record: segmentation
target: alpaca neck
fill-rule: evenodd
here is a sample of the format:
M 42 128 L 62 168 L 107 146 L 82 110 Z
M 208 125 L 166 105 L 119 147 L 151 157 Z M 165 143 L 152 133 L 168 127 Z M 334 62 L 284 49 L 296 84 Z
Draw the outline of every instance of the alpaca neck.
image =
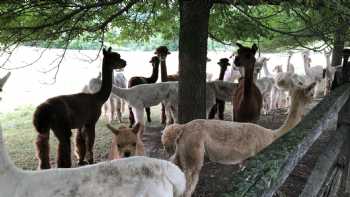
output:
M 305 74 L 307 74 L 309 70 L 308 70 L 310 66 L 310 64 L 308 60 L 308 59 L 307 55 L 305 58 L 304 56 L 304 68 Z
M 153 65 L 152 75 L 148 78 L 147 77 L 147 82 L 150 83 L 154 83 L 158 80 L 159 64 L 155 65 Z
M 254 67 L 250 67 L 250 68 L 245 67 L 244 73 L 245 71 L 244 80 L 244 97 L 248 98 L 250 95 L 254 77 Z
M 164 82 L 168 81 L 167 69 L 166 64 L 166 59 L 161 59 L 161 64 L 160 62 L 161 66 L 161 81 Z
M 113 70 L 110 68 L 107 67 L 110 66 L 105 63 L 105 60 L 103 60 L 102 71 L 102 84 L 100 90 L 97 92 L 95 94 L 99 101 L 101 101 L 101 103 L 103 103 L 109 98 L 112 86 Z
M 264 63 L 262 67 L 262 68 L 264 71 L 266 77 L 271 77 L 272 75 L 269 71 L 266 64 Z
M 219 80 L 223 80 L 224 78 L 225 73 L 227 69 L 228 68 L 224 66 L 222 67 L 221 67 L 219 76 Z
M 287 65 L 287 72 L 291 72 L 292 68 L 291 70 L 291 66 L 290 59 L 291 61 L 291 56 L 288 56 Z
M 298 99 L 296 95 L 292 95 L 291 100 L 291 105 L 288 116 L 287 117 L 282 126 L 278 129 L 274 131 L 275 133 L 275 139 L 276 139 L 282 136 L 286 133 L 291 129 L 295 127 L 300 121 L 302 118 L 304 114 L 304 110 L 306 105 L 306 103 Z
M 3 87 L 6 82 L 10 76 L 11 73 L 9 71 L 4 77 L 0 79 L 0 88 Z
M 23 174 L 21 178 L 20 177 L 20 170 L 17 169 L 11 161 L 8 155 L 5 147 L 1 128 L 0 129 L 0 186 L 1 196 L 13 196 L 15 191 L 15 186 L 19 183 L 22 178 L 23 180 Z

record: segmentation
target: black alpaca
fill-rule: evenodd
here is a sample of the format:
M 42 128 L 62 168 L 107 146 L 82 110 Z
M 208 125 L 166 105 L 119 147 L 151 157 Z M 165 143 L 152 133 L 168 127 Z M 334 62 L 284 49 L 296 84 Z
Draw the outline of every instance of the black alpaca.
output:
M 128 88 L 138 85 L 143 84 L 156 83 L 156 82 L 158 79 L 159 66 L 160 62 L 159 58 L 156 56 L 155 56 L 150 60 L 150 64 L 151 62 L 153 67 L 152 75 L 148 78 L 139 76 L 130 78 L 129 82 L 128 83 Z M 135 121 L 134 115 L 131 108 L 129 108 L 129 118 L 130 124 L 129 126 L 131 129 Z M 150 108 L 148 107 L 146 108 L 145 109 L 146 113 L 148 122 L 151 122 L 151 119 L 150 114 L 151 116 Z
M 57 167 L 62 168 L 67 168 L 71 167 L 71 147 L 70 138 L 72 134 L 71 129 L 78 129 L 78 132 L 76 136 L 76 154 L 78 157 L 79 165 L 87 164 L 84 160 L 86 152 L 87 154 L 87 162 L 92 165 L 93 161 L 93 148 L 95 137 L 95 125 L 101 114 L 101 107 L 109 97 L 112 86 L 112 75 L 113 69 L 120 69 L 126 66 L 126 61 L 120 58 L 119 54 L 115 52 L 111 52 L 111 47 L 107 50 L 103 49 L 102 80 L 102 85 L 99 91 L 95 93 L 81 93 L 69 95 L 64 95 L 51 98 L 47 100 L 36 108 L 33 117 L 33 124 L 38 134 L 36 141 L 36 152 L 39 163 L 38 169 L 46 169 L 50 168 L 49 155 L 49 143 L 50 129 L 51 129 L 59 141 L 57 157 Z
M 209 113 L 208 118 L 213 120 L 218 110 L 218 117 L 220 120 L 224 120 L 225 103 L 226 102 L 218 99 L 216 99 L 216 103 L 212 108 Z M 224 75 L 227 69 L 227 66 L 230 66 L 228 58 L 221 58 L 218 64 L 220 67 L 221 68 L 220 71 L 219 79 L 217 79 L 222 81 L 224 77 Z

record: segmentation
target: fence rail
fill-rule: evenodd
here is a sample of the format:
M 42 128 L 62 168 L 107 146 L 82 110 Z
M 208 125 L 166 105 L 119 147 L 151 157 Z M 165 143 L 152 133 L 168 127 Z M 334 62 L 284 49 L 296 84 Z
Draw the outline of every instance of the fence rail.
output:
M 270 197 L 277 191 L 287 178 L 297 164 L 325 129 L 335 125 L 337 120 L 338 114 L 344 105 L 348 101 L 350 94 L 350 84 L 347 83 L 335 89 L 330 95 L 326 97 L 306 115 L 298 125 L 287 134 L 279 139 L 257 155 L 247 161 L 246 169 L 238 173 L 233 180 L 232 192 L 223 196 L 255 197 L 256 196 Z M 333 161 L 323 168 L 331 169 L 334 162 Z M 308 190 L 316 191 L 312 187 L 311 184 L 304 192 Z M 344 132 L 339 131 L 338 139 Z M 317 176 L 316 171 L 310 176 Z M 309 181 L 313 181 L 312 177 L 310 177 Z M 326 176 L 324 176 L 323 181 L 325 180 Z

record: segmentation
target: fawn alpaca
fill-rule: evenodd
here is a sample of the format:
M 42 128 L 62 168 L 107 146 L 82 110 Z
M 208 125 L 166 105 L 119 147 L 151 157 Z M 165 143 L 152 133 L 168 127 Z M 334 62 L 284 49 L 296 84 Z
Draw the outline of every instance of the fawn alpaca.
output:
M 100 90 L 95 93 L 81 93 L 69 95 L 64 95 L 51 98 L 47 100 L 36 108 L 33 117 L 33 125 L 38 133 L 36 141 L 36 147 L 37 157 L 39 161 L 38 169 L 46 169 L 50 168 L 49 157 L 49 143 L 50 129 L 51 129 L 59 141 L 57 157 L 57 167 L 62 168 L 67 168 L 71 167 L 71 147 L 70 138 L 72 134 L 71 129 L 78 129 L 76 137 L 76 153 L 80 165 L 86 164 L 85 160 L 85 155 L 87 152 L 87 162 L 92 165 L 93 161 L 93 148 L 95 137 L 95 125 L 101 114 L 101 108 L 104 103 L 109 97 L 112 86 L 112 73 L 113 69 L 120 69 L 126 67 L 126 61 L 120 58 L 120 55 L 109 48 L 108 50 L 103 49 L 102 78 L 102 84 Z
M 241 44 L 237 43 L 238 48 L 239 47 L 237 55 L 234 62 L 237 67 L 244 67 L 244 79 L 239 81 L 239 85 L 234 95 L 233 100 L 233 120 L 239 122 L 254 122 L 259 119 L 260 113 L 262 106 L 262 96 L 259 89 L 255 84 L 253 79 L 255 62 L 256 60 L 254 56 L 258 48 L 255 43 L 251 48 L 242 46 Z
M 198 181 L 199 174 L 204 162 L 204 155 L 208 156 L 210 160 L 216 162 L 224 164 L 237 164 L 255 155 L 298 124 L 304 115 L 305 106 L 310 103 L 313 97 L 313 90 L 315 83 L 305 87 L 296 87 L 290 90 L 292 101 L 290 112 L 284 123 L 279 129 L 275 130 L 268 129 L 253 123 L 242 123 L 226 121 L 212 120 L 194 120 L 188 123 L 182 125 L 176 124 L 171 125 L 165 128 L 162 137 L 162 142 L 168 151 L 175 147 L 175 154 L 169 159 L 184 171 L 186 178 L 186 188 L 185 197 L 190 197 L 194 190 Z

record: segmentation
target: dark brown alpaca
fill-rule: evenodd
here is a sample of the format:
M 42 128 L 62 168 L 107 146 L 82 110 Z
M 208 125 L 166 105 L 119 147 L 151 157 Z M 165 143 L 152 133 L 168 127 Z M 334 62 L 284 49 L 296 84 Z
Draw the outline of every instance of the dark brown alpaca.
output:
M 216 103 L 212 108 L 209 113 L 208 118 L 213 120 L 218 110 L 218 117 L 220 120 L 224 120 L 224 119 L 225 102 L 224 101 L 217 99 L 216 98 Z M 227 69 L 227 66 L 229 66 L 229 59 L 227 58 L 221 58 L 219 62 L 218 63 L 221 69 L 220 70 L 219 79 L 217 79 L 222 81 L 224 77 L 224 75 Z
M 255 84 L 253 80 L 254 68 L 255 62 L 256 60 L 254 56 L 258 48 L 255 43 L 251 48 L 242 46 L 241 44 L 237 43 L 237 45 L 239 48 L 234 62 L 237 67 L 244 67 L 244 71 L 245 75 L 243 80 L 240 80 L 237 90 L 234 94 L 233 101 L 233 109 L 234 121 L 241 122 L 256 122 L 259 118 L 262 105 L 262 96 L 259 90 Z
M 159 58 L 156 56 L 154 56 L 150 61 L 152 64 L 153 69 L 152 74 L 149 78 L 139 76 L 130 78 L 128 85 L 129 88 L 138 85 L 143 84 L 156 83 L 157 79 L 158 81 L 159 63 Z M 129 106 L 129 116 L 130 126 L 128 127 L 132 128 L 133 124 L 135 123 L 135 119 L 131 108 Z M 151 119 L 150 115 L 151 115 L 149 107 L 145 108 L 145 109 L 147 117 L 147 121 L 151 123 Z
M 84 160 L 86 152 L 87 154 L 87 163 L 92 164 L 93 162 L 93 148 L 95 136 L 95 125 L 101 114 L 101 108 L 104 103 L 109 97 L 112 86 L 112 73 L 113 69 L 119 69 L 126 66 L 126 61 L 120 58 L 119 54 L 115 52 L 111 52 L 111 47 L 107 50 L 103 49 L 102 80 L 102 85 L 99 91 L 95 93 L 81 93 L 70 95 L 64 95 L 51 98 L 47 100 L 36 108 L 33 117 L 33 124 L 38 133 L 36 144 L 37 157 L 39 161 L 38 169 L 46 169 L 50 168 L 49 157 L 49 141 L 50 129 L 51 129 L 59 141 L 57 157 L 57 167 L 62 168 L 67 168 L 71 167 L 71 147 L 70 138 L 72 134 L 71 129 L 78 129 L 76 137 L 76 153 L 80 165 L 87 164 Z
M 161 46 L 156 49 L 155 54 L 159 57 L 160 61 L 161 69 L 161 82 L 174 81 L 178 81 L 179 77 L 177 74 L 173 75 L 169 75 L 167 74 L 166 59 L 167 55 L 171 54 L 166 46 Z M 162 124 L 165 124 L 166 120 L 165 109 L 164 105 L 162 103 L 161 121 Z

